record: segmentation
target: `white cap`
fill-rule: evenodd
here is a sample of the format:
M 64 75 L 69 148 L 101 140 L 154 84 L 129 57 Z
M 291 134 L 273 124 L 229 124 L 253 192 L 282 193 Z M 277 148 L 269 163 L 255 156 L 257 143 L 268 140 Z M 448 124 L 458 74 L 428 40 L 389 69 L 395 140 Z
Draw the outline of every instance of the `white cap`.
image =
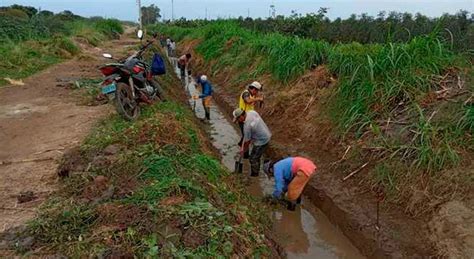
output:
M 257 90 L 261 90 L 262 86 L 258 81 L 256 81 L 252 82 L 249 86 L 251 86 L 257 89 Z
M 202 75 L 200 78 L 200 80 L 204 82 L 207 81 L 207 76 L 206 75 Z

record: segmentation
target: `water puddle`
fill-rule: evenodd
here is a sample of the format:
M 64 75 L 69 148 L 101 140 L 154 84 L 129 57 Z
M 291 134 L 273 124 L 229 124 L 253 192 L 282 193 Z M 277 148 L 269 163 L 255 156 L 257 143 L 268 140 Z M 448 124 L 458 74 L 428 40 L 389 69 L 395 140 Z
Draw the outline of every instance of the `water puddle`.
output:
M 341 232 L 341 231 L 331 224 L 327 217 L 309 201 L 307 203 L 303 197 L 302 205 L 297 207 L 296 211 L 288 211 L 283 205 L 270 213 L 274 223 L 273 230 L 279 243 L 285 250 L 289 258 L 365 258 L 360 253 Z M 237 144 L 240 139 L 240 133 L 236 129 L 226 118 L 214 102 L 211 109 L 211 119 L 209 125 L 209 132 L 212 144 L 218 149 L 222 156 L 222 162 L 230 171 L 234 170 L 235 155 L 239 153 Z M 269 180 L 262 172 L 258 178 L 250 178 L 248 159 L 244 162 L 244 181 L 248 182 L 248 189 L 250 194 L 258 198 L 262 197 L 273 192 L 273 180 Z M 194 100 L 190 98 L 189 103 L 198 118 L 204 118 L 204 110 L 201 100 Z M 185 90 L 190 96 L 200 94 L 196 89 L 196 84 L 192 78 L 186 78 L 185 86 Z

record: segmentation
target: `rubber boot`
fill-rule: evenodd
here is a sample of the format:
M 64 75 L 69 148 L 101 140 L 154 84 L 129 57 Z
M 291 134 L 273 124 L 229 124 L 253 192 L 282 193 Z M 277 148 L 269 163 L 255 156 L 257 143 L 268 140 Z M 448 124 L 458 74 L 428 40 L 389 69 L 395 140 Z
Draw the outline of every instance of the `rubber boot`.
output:
M 209 122 L 210 120 L 210 108 L 208 107 L 203 108 L 205 109 L 205 117 Z
M 296 207 L 296 203 L 291 201 L 288 201 L 287 204 L 287 210 L 291 211 L 295 211 Z
M 302 201 L 302 196 L 301 195 L 297 198 L 296 203 L 298 205 L 300 205 Z

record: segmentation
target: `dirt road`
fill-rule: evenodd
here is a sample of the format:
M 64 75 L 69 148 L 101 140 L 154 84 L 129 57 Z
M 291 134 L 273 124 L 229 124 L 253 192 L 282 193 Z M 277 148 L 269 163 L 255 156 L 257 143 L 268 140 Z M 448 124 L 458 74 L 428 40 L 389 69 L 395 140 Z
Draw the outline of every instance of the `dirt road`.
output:
M 64 87 L 57 87 L 58 81 L 72 81 L 82 78 L 96 78 L 100 77 L 97 66 L 107 61 L 100 56 L 104 52 L 120 55 L 124 53 L 127 47 L 137 42 L 132 37 L 133 28 L 128 28 L 122 39 L 108 42 L 99 48 L 90 47 L 82 43 L 83 53 L 79 57 L 51 67 L 44 71 L 24 80 L 25 86 L 9 85 L 0 89 L 0 223 L 0 233 L 10 228 L 20 225 L 33 218 L 38 207 L 57 186 L 56 168 L 64 150 L 77 145 L 81 142 L 89 131 L 92 125 L 112 111 L 111 106 L 86 106 L 79 104 L 76 93 L 72 90 Z M 19 194 L 32 192 L 33 200 L 28 202 L 20 203 Z

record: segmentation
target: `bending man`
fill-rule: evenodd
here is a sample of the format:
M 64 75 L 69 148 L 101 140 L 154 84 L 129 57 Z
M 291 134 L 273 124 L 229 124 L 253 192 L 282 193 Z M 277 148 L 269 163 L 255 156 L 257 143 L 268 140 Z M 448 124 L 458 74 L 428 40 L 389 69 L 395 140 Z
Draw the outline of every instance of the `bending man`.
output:
M 270 177 L 275 177 L 275 184 L 274 191 L 272 195 L 274 199 L 282 199 L 286 192 L 288 201 L 289 199 L 288 210 L 294 210 L 296 205 L 301 202 L 301 195 L 306 185 L 317 169 L 316 165 L 309 159 L 301 157 L 289 157 L 276 162 L 266 161 L 264 165 L 264 172 Z

